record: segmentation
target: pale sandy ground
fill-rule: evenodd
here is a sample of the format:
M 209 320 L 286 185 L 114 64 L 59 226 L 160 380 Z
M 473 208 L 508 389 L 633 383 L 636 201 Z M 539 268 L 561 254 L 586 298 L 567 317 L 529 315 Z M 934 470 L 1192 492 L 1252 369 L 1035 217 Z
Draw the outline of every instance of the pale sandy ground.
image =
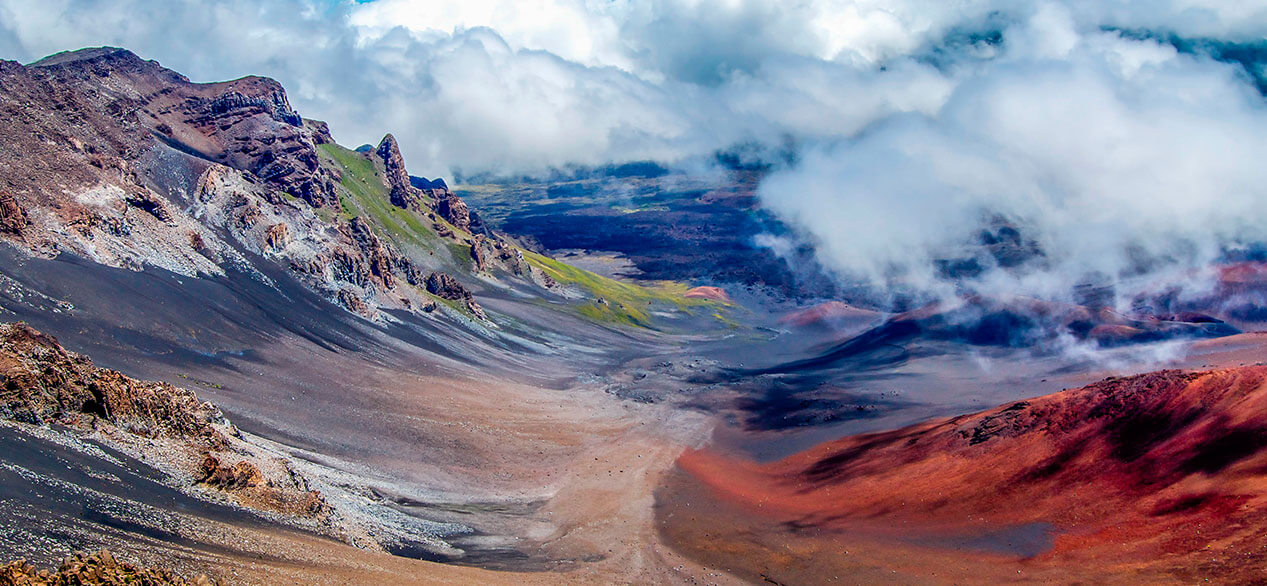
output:
M 661 542 L 655 523 L 653 493 L 684 447 L 670 436 L 681 431 L 664 429 L 681 423 L 650 417 L 642 420 L 570 422 L 554 423 L 558 435 L 582 434 L 588 437 L 570 462 L 554 468 L 563 479 L 555 495 L 535 515 L 528 530 L 541 540 L 540 552 L 549 558 L 566 560 L 547 572 L 505 572 L 426 562 L 361 550 L 343 544 L 288 531 L 252 531 L 234 528 L 227 552 L 216 554 L 177 548 L 170 552 L 235 583 L 252 584 L 305 583 L 321 584 L 614 583 L 659 584 L 663 583 L 724 584 L 743 582 L 686 559 Z
M 1185 368 L 1206 368 L 1253 365 L 1262 363 L 1267 357 L 1267 332 L 1248 332 L 1231 336 L 1195 342 L 1190 345 L 1185 357 L 1178 363 Z
M 304 460 L 314 460 L 352 476 L 382 494 L 467 512 L 444 517 L 479 528 L 490 543 L 527 554 L 527 562 L 507 561 L 507 572 L 415 560 L 361 549 L 290 530 L 222 526 L 206 532 L 212 547 L 188 548 L 153 542 L 132 552 L 134 558 L 175 561 L 175 566 L 222 577 L 235 584 L 588 583 L 738 583 L 733 578 L 686 559 L 662 543 L 655 523 L 654 494 L 684 448 L 706 443 L 713 422 L 705 415 L 669 406 L 624 401 L 604 392 L 598 383 L 559 390 L 528 385 L 443 364 L 405 371 L 352 354 L 329 354 L 301 344 L 259 350 L 258 362 L 229 370 L 195 371 L 187 375 L 222 386 L 193 387 L 201 396 L 224 405 L 232 418 L 236 411 L 246 430 L 268 436 L 296 456 L 303 471 Z

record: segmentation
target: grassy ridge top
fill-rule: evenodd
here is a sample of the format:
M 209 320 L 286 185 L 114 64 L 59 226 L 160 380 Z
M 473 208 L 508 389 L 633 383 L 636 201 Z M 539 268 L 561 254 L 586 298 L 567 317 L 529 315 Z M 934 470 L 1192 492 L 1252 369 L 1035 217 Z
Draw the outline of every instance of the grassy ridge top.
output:
M 368 155 L 335 144 L 318 145 L 321 161 L 341 174 L 340 200 L 342 209 L 338 216 L 344 219 L 359 216 L 369 221 L 379 235 L 403 250 L 416 249 L 434 253 L 439 252 L 457 267 L 467 272 L 473 268 L 469 246 L 443 238 L 431 227 L 434 221 L 460 235 L 470 236 L 439 218 L 432 220 L 414 211 L 402 209 L 390 204 L 390 193 L 379 165 Z M 692 315 L 695 309 L 708 308 L 715 313 L 723 304 L 704 299 L 690 299 L 683 296 L 689 287 L 682 283 L 666 281 L 647 285 L 616 280 L 570 265 L 547 256 L 518 248 L 528 262 L 561 284 L 575 287 L 587 293 L 590 298 L 571 305 L 577 313 L 595 322 L 654 329 L 653 314 L 657 311 L 675 311 Z
M 380 236 L 399 246 L 415 246 L 434 252 L 444 246 L 444 240 L 416 213 L 396 207 L 390 203 L 390 191 L 383 180 L 382 174 L 371 159 L 357 152 L 335 144 L 324 144 L 319 146 L 323 163 L 330 165 L 340 172 L 343 191 L 340 198 L 344 215 L 348 217 L 363 216 L 377 228 Z
M 593 320 L 648 328 L 652 327 L 651 313 L 657 309 L 674 310 L 690 314 L 694 308 L 715 308 L 720 304 L 710 300 L 684 297 L 689 286 L 679 282 L 663 281 L 650 286 L 621 281 L 587 271 L 546 256 L 525 251 L 524 255 L 529 262 L 549 275 L 557 282 L 575 286 L 588 292 L 597 299 L 579 306 L 578 311 L 583 315 Z

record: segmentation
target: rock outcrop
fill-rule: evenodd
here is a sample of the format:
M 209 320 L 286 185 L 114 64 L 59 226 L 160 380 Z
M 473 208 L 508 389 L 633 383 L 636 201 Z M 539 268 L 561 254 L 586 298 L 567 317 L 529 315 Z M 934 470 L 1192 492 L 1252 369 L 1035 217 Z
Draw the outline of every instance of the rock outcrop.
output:
M 18 203 L 16 198 L 11 193 L 0 193 L 0 231 L 11 234 L 20 234 L 29 223 L 26 213 Z
M 290 242 L 291 238 L 289 227 L 284 223 L 278 223 L 269 227 L 265 234 L 265 243 L 267 247 L 273 250 L 282 250 Z
M 192 392 L 163 382 L 138 381 L 112 370 L 95 367 L 89 358 L 66 351 L 55 339 L 20 323 L 0 324 L 0 418 L 38 425 L 57 423 L 86 431 L 96 431 L 122 447 L 133 445 L 128 436 L 165 440 L 162 457 L 175 467 L 192 466 L 191 472 L 197 482 L 234 495 L 240 504 L 262 510 L 322 519 L 330 509 L 319 492 L 309 489 L 305 480 L 290 469 L 289 464 L 267 455 L 253 455 L 254 447 L 242 440 L 214 405 L 199 400 Z M 234 453 L 245 459 L 231 466 L 224 466 L 214 453 Z M 266 476 L 255 462 L 270 462 L 274 472 Z M 197 454 L 202 454 L 199 465 L 190 460 Z
M 7 162 L 0 170 L 0 233 L 19 240 L 36 254 L 53 255 L 68 251 L 104 264 L 136 270 L 149 264 L 189 276 L 223 273 L 222 263 L 244 264 L 238 253 L 198 219 L 183 211 L 201 174 L 219 164 L 245 173 L 265 204 L 283 204 L 286 192 L 317 207 L 337 203 L 333 175 L 319 163 L 314 133 L 292 110 L 279 83 L 255 76 L 222 83 L 196 84 L 176 73 L 121 49 L 104 48 L 58 54 L 29 66 L 0 61 L 0 156 Z M 241 213 L 242 227 L 252 227 L 252 215 Z
M 234 495 L 240 503 L 257 509 L 308 517 L 326 517 L 331 509 L 319 491 L 308 490 L 306 484 L 300 478 L 296 486 L 280 487 L 276 481 L 268 479 L 255 464 L 245 459 L 229 466 L 215 455 L 207 454 L 199 467 L 197 483 Z M 288 475 L 294 480 L 294 473 L 287 468 Z
M 180 149 L 253 174 L 275 188 L 301 198 L 317 207 L 338 204 L 332 181 L 320 168 L 313 131 L 306 128 L 301 117 L 292 109 L 282 85 L 271 79 L 251 76 L 228 82 L 197 84 L 180 75 L 122 49 L 102 48 L 59 54 L 7 72 L 5 86 L 45 93 L 52 92 L 74 97 L 66 106 L 80 114 L 85 107 L 98 113 L 88 118 L 91 130 L 106 130 L 113 143 L 90 154 L 134 160 L 158 140 Z M 37 98 L 32 105 L 40 107 L 48 102 Z
M 304 206 L 268 202 L 264 193 L 241 172 L 221 167 L 211 167 L 200 180 L 196 198 L 200 205 L 194 210 L 210 223 L 220 227 L 252 252 L 281 259 L 303 282 L 329 299 L 356 314 L 372 319 L 380 318 L 379 305 L 397 302 L 409 310 L 424 300 L 421 292 L 401 284 L 421 285 L 423 278 L 411 259 L 378 235 L 369 221 L 362 217 L 329 223 Z
M 366 261 L 362 274 L 357 277 L 364 284 L 372 281 L 387 289 L 394 288 L 396 280 L 393 270 L 403 262 L 408 267 L 408 261 L 388 249 L 381 239 L 377 237 L 370 228 L 367 222 L 360 217 L 355 217 L 347 224 L 340 225 L 340 232 L 356 243 L 359 251 Z
M 399 146 L 393 135 L 388 133 L 381 141 L 375 152 L 385 165 L 385 178 L 389 186 L 411 186 L 410 179 L 407 172 L 403 158 L 399 150 Z
M 245 78 L 224 84 L 227 91 L 214 97 L 191 97 L 181 104 L 183 119 L 178 122 L 189 126 L 207 138 L 204 144 L 210 145 L 212 158 L 229 166 L 250 172 L 281 190 L 296 196 L 316 207 L 338 205 L 332 178 L 322 172 L 312 133 L 304 128 L 300 116 L 292 110 L 281 86 L 269 78 Z
M 199 482 L 224 490 L 237 490 L 259 486 L 263 484 L 264 480 L 258 468 L 249 462 L 242 461 L 230 466 L 223 465 L 215 456 L 208 454 L 201 465 Z
M 387 134 L 374 151 L 385 167 L 385 179 L 390 191 L 390 202 L 395 206 L 404 209 L 420 209 L 420 193 L 418 189 L 412 186 L 397 142 L 393 135 Z
M 0 567 L 0 586 L 110 586 L 130 584 L 149 586 L 214 586 L 220 583 L 201 574 L 189 581 L 168 570 L 141 567 L 130 563 L 118 561 L 107 549 L 88 555 L 80 553 L 65 559 L 55 571 L 37 569 L 24 561 L 15 561 Z
M 425 285 L 428 292 L 443 299 L 462 302 L 469 311 L 480 319 L 488 319 L 481 306 L 475 301 L 473 295 L 463 285 L 450 275 L 444 273 L 434 272 L 426 277 Z
M 478 215 L 472 211 L 460 197 L 450 191 L 446 182 L 440 178 L 433 180 L 409 175 L 397 142 L 393 135 L 387 134 L 374 151 L 376 156 L 382 161 L 385 171 L 385 181 L 390 189 L 390 202 L 398 208 L 422 211 L 424 195 L 429 196 L 433 211 L 457 229 L 475 234 L 489 232 Z
M 22 323 L 0 324 L 0 417 L 40 425 L 56 422 L 72 425 L 91 425 L 94 419 L 101 419 L 131 433 L 151 437 L 166 436 L 193 440 L 210 447 L 223 447 L 226 443 L 226 437 L 211 424 L 223 422 L 223 416 L 212 404 L 198 400 L 193 393 L 166 383 L 137 381 L 112 370 L 97 368 L 88 358 L 68 352 L 53 338 L 37 331 Z
M 546 289 L 552 289 L 556 284 L 550 276 L 529 263 L 522 250 L 505 240 L 499 235 L 475 234 L 470 242 L 470 254 L 476 271 L 493 274 L 500 271 L 529 280 Z
M 428 292 L 445 299 L 452 300 L 464 300 L 473 298 L 471 293 L 454 278 L 447 274 L 435 272 L 427 276 L 426 283 L 426 288 Z
M 434 190 L 436 199 L 435 209 L 438 214 L 455 227 L 461 230 L 470 231 L 471 227 L 471 213 L 465 202 L 458 196 L 446 190 Z
M 323 121 L 313 120 L 304 120 L 305 125 L 311 132 L 314 143 L 318 145 L 327 144 L 336 144 L 332 135 L 329 127 L 327 123 Z

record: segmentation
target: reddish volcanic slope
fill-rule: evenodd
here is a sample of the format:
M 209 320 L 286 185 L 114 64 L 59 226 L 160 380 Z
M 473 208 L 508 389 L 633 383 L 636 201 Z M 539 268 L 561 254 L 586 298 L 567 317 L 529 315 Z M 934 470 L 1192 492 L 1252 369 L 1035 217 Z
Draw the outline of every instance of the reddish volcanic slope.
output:
M 879 312 L 860 308 L 838 301 L 829 301 L 787 314 L 779 319 L 779 323 L 797 327 L 803 327 L 831 322 L 851 320 L 856 321 L 865 321 L 876 320 L 883 315 Z
M 973 414 L 926 423 L 899 430 L 845 438 L 771 464 L 737 462 L 706 450 L 686 453 L 679 466 L 732 509 L 748 512 L 799 535 L 847 535 L 856 542 L 861 534 L 918 546 L 953 543 L 960 553 L 1007 531 L 1051 533 L 1034 552 L 986 546 L 996 557 L 1059 577 L 1066 571 L 1076 575 L 1138 579 L 1145 577 L 1248 579 L 1267 570 L 1267 367 L 1255 366 L 1194 373 L 1175 370 L 1118 378 Z M 710 536 L 713 550 L 725 550 L 723 529 Z
M 687 298 L 694 298 L 707 299 L 724 303 L 731 303 L 732 301 L 728 294 L 721 288 L 710 286 L 698 286 L 687 291 L 683 296 Z

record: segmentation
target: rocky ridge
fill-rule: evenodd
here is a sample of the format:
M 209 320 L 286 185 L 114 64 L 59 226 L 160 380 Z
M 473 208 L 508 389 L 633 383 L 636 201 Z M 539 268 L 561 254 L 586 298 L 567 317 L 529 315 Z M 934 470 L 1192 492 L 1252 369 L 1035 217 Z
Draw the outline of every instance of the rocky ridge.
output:
M 188 276 L 221 275 L 232 269 L 262 276 L 252 265 L 251 254 L 275 259 L 308 286 L 352 312 L 374 320 L 387 319 L 382 308 L 424 313 L 433 305 L 421 276 L 438 269 L 461 275 L 462 259 L 438 244 L 427 250 L 404 245 L 368 210 L 348 206 L 352 198 L 345 170 L 322 155 L 321 148 L 334 143 L 326 123 L 303 119 L 291 106 L 278 82 L 254 76 L 221 83 L 197 83 L 122 49 L 100 48 L 58 54 L 28 65 L 0 61 L 0 156 L 12 163 L 0 172 L 0 235 L 19 247 L 47 257 L 67 252 L 107 265 L 138 270 L 150 265 Z M 416 235 L 467 249 L 474 265 L 473 281 L 500 283 L 507 278 L 547 294 L 551 281 L 527 262 L 511 242 L 485 229 L 478 216 L 440 180 L 426 182 L 426 189 L 414 186 L 394 137 L 387 135 L 374 152 L 363 154 L 391 205 L 416 215 L 432 233 Z M 467 313 L 487 320 L 475 304 Z
M 392 205 L 404 209 L 411 209 L 423 212 L 434 212 L 458 230 L 475 234 L 487 234 L 488 232 L 478 214 L 471 210 L 461 198 L 449 190 L 447 184 L 441 179 L 431 181 L 410 176 L 407 171 L 395 137 L 389 132 L 373 151 L 384 167 L 384 178 L 391 191 L 390 198 Z

